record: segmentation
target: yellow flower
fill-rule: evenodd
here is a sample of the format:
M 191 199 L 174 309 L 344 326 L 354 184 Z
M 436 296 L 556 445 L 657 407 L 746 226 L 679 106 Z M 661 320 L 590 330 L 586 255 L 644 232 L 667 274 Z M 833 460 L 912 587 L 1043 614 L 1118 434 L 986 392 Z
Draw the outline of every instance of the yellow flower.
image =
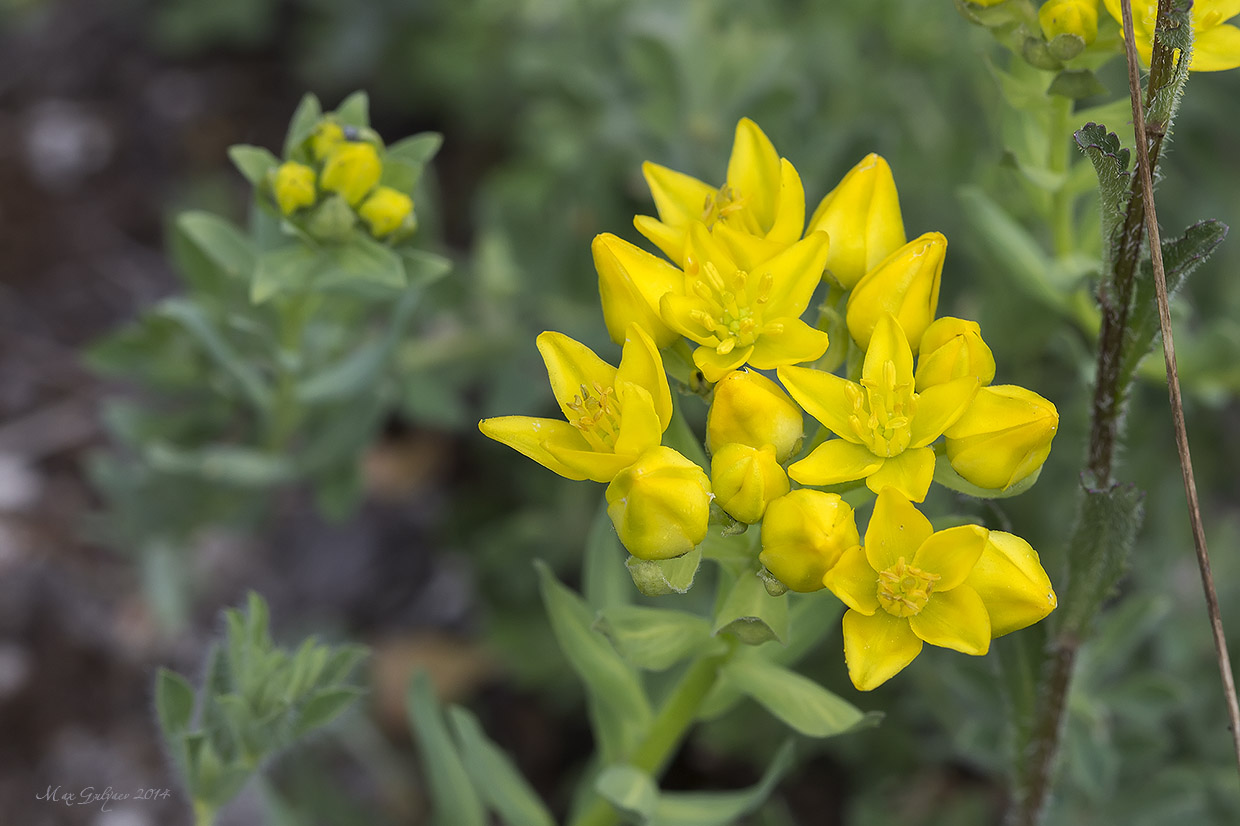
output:
M 413 217 L 413 201 L 408 195 L 390 187 L 380 186 L 362 203 L 358 210 L 359 215 L 369 225 L 374 236 L 381 238 L 399 230 Z
M 874 267 L 907 242 L 894 179 L 888 163 L 881 156 L 871 153 L 849 171 L 836 187 L 820 203 L 810 220 L 808 231 L 826 231 L 830 237 L 831 243 L 826 265 L 828 273 L 845 289 L 851 289 Z
M 995 373 L 995 362 L 992 352 L 981 337 L 980 327 L 976 322 L 950 317 L 943 317 L 936 320 L 927 328 L 922 340 L 915 376 L 915 388 L 920 392 L 933 385 L 940 384 L 965 376 L 975 377 L 982 386 L 989 385 L 993 380 Z
M 1038 18 L 1044 37 L 1049 41 L 1062 34 L 1070 34 L 1079 37 L 1088 45 L 1094 42 L 1097 36 L 1098 0 L 1049 0 L 1039 10 Z
M 287 216 L 299 209 L 313 205 L 316 199 L 315 180 L 315 173 L 313 169 L 300 163 L 290 161 L 282 164 L 276 171 L 272 180 L 272 191 L 281 212 Z
M 989 531 L 985 548 L 965 583 L 979 594 L 987 608 L 990 619 L 992 637 L 998 637 L 1026 627 L 1041 620 L 1057 607 L 1057 598 L 1046 572 L 1041 565 L 1038 554 L 1024 539 L 1006 532 Z
M 618 473 L 607 489 L 608 514 L 624 546 L 632 555 L 642 559 L 668 559 L 688 553 L 705 538 L 708 526 L 710 495 L 710 483 L 700 467 L 671 448 L 656 446 L 645 452 L 632 464 Z
M 544 360 L 555 397 L 567 421 L 519 416 L 484 419 L 479 426 L 483 434 L 507 445 L 568 479 L 608 482 L 650 448 L 658 446 L 672 416 L 671 396 L 660 355 L 649 335 L 633 324 L 625 341 L 619 370 L 606 363 L 581 343 L 557 332 L 543 332 L 536 341 Z
M 934 450 L 928 446 L 963 415 L 977 391 L 978 381 L 969 375 L 914 392 L 913 356 L 899 322 L 888 312 L 879 321 L 864 360 L 860 384 L 817 370 L 800 367 L 781 367 L 777 374 L 789 393 L 807 412 L 840 438 L 823 442 L 807 457 L 788 468 L 793 479 L 805 485 L 830 485 L 864 478 L 867 486 L 876 493 L 891 485 L 912 501 L 923 502 L 932 480 L 935 462 Z
M 310 148 L 313 158 L 317 161 L 323 161 L 336 147 L 344 142 L 346 138 L 344 130 L 337 122 L 330 120 L 322 120 L 310 137 Z
M 699 221 L 691 226 L 682 292 L 666 293 L 660 301 L 660 313 L 667 325 L 701 345 L 693 353 L 694 362 L 711 383 L 747 363 L 762 370 L 814 360 L 827 351 L 828 336 L 800 320 L 820 279 L 829 241 L 825 233 L 813 233 L 751 271 L 743 270 Z
M 935 317 L 947 242 L 943 234 L 932 232 L 923 235 L 896 250 L 862 278 L 851 292 L 846 307 L 846 323 L 852 337 L 863 349 L 868 347 L 876 325 L 886 313 L 895 314 L 914 353 L 918 351 L 923 334 Z
M 663 295 L 676 289 L 683 283 L 683 273 L 663 260 L 610 233 L 595 236 L 591 246 L 599 281 L 599 290 L 605 323 L 613 341 L 620 343 L 630 323 L 637 323 L 651 336 L 660 350 L 680 339 L 680 334 L 666 325 L 659 315 L 659 301 Z
M 986 546 L 988 531 L 972 524 L 934 532 L 928 519 L 893 488 L 885 488 L 879 495 L 866 533 L 864 547 L 850 548 L 824 576 L 824 584 L 851 609 L 843 617 L 844 651 L 850 678 L 859 690 L 868 691 L 881 685 L 911 663 L 927 643 L 979 656 L 988 652 L 992 631 L 991 618 L 981 595 L 968 581 Z
M 760 561 L 771 573 L 791 590 L 802 592 L 816 591 L 824 587 L 823 577 L 849 549 L 859 547 L 860 541 L 853 509 L 836 494 L 807 489 L 798 489 L 770 502 L 761 529 L 761 546 Z
M 790 489 L 788 478 L 776 457 L 775 449 L 770 443 L 758 449 L 745 444 L 733 443 L 725 445 L 712 455 L 711 468 L 711 487 L 721 508 L 736 520 L 749 524 L 760 522 L 770 501 L 788 493 Z
M 708 449 L 714 454 L 729 443 L 739 443 L 754 448 L 770 445 L 774 447 L 776 459 L 781 463 L 787 460 L 801 442 L 803 435 L 803 415 L 801 410 L 779 386 L 761 374 L 747 369 L 728 373 L 716 384 L 707 419 L 706 436 Z
M 982 388 L 960 418 L 946 429 L 946 452 L 951 465 L 962 478 L 979 487 L 996 490 L 1011 487 L 1040 469 L 1050 451 L 1052 441 L 1057 431 L 1058 415 L 1055 407 L 1050 401 L 1027 389 L 1012 384 Z
M 780 158 L 769 139 L 752 120 L 743 117 L 738 124 L 724 185 L 716 187 L 687 175 L 650 162 L 643 163 L 643 172 L 651 191 L 659 217 L 636 216 L 634 226 L 678 265 L 684 264 L 689 227 L 696 222 L 704 223 L 708 229 L 723 226 L 787 247 L 801 237 L 805 216 L 804 192 L 799 176 L 789 162 Z
M 1240 4 L 1235 0 L 1195 0 L 1191 9 L 1194 40 L 1191 71 L 1220 71 L 1240 67 L 1240 28 L 1226 22 L 1240 14 Z M 1147 66 L 1151 58 L 1153 34 L 1157 15 L 1157 0 L 1133 0 L 1134 33 L 1137 50 Z M 1107 9 L 1114 19 L 1122 23 L 1120 0 L 1105 0 Z
M 320 185 L 324 190 L 339 193 L 351 206 L 355 206 L 378 184 L 382 171 L 382 164 L 375 146 L 365 142 L 344 142 L 333 149 L 328 156 L 320 180 Z

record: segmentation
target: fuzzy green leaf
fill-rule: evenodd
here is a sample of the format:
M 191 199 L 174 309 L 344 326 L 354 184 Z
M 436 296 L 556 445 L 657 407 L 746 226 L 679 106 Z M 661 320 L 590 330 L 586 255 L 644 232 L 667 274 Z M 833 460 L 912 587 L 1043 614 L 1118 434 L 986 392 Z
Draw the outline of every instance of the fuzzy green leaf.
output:
M 294 736 L 301 736 L 328 724 L 347 709 L 357 698 L 365 693 L 362 689 L 351 687 L 323 689 L 310 696 L 297 717 L 293 732 Z
M 1105 489 L 1083 488 L 1083 496 L 1074 532 L 1068 549 L 1069 571 L 1067 591 L 1056 615 L 1060 628 L 1083 637 L 1101 605 L 1108 600 L 1126 571 L 1132 546 L 1143 517 L 1143 492 L 1131 485 L 1114 485 Z
M 186 679 L 180 675 L 165 668 L 160 668 L 157 675 L 155 698 L 157 716 L 165 739 L 171 742 L 174 737 L 184 732 L 191 722 L 195 703 L 194 690 Z
M 1101 209 L 1104 247 L 1109 262 L 1113 254 L 1111 250 L 1123 221 L 1127 207 L 1131 177 L 1128 167 L 1131 157 L 1130 149 L 1124 148 L 1116 134 L 1108 131 L 1104 125 L 1090 122 L 1074 133 L 1076 144 L 1092 163 L 1097 175 Z

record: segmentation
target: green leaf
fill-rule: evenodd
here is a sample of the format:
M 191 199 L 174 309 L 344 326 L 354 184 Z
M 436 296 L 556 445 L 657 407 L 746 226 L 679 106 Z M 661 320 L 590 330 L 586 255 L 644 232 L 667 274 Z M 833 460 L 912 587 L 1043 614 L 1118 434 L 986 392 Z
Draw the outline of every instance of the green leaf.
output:
M 155 698 L 157 716 L 165 738 L 169 742 L 188 728 L 192 718 L 195 702 L 195 695 L 192 687 L 184 677 L 165 668 L 160 668 L 157 674 Z
M 1066 69 L 1057 74 L 1048 89 L 1048 93 L 1076 100 L 1098 96 L 1106 94 L 1107 89 L 1092 71 L 1085 69 Z
M 554 820 L 540 799 L 510 760 L 484 733 L 476 718 L 463 708 L 453 706 L 449 710 L 449 717 L 460 744 L 464 765 L 475 786 L 492 809 L 499 814 L 502 821 L 510 826 L 554 826 Z
M 587 603 L 598 611 L 615 605 L 624 605 L 631 601 L 631 592 L 626 578 L 619 563 L 626 555 L 608 515 L 606 500 L 603 498 L 592 522 L 586 542 L 582 575 L 583 593 Z
M 1051 262 L 1035 239 L 1001 207 L 977 186 L 967 186 L 959 189 L 959 197 L 966 217 L 983 242 L 992 258 L 1006 268 L 1015 278 L 1015 284 L 1030 297 L 1053 309 L 1065 312 L 1067 305 L 1065 295 L 1048 281 L 1047 274 L 1051 269 Z
M 294 152 L 313 132 L 322 116 L 322 109 L 317 97 L 307 92 L 301 100 L 291 119 L 289 128 L 287 132 L 282 154 L 285 158 L 292 156 Z
M 602 609 L 597 626 L 612 642 L 625 659 L 639 668 L 660 672 L 683 660 L 695 656 L 706 656 L 726 649 L 726 643 L 713 636 L 710 623 L 702 617 L 682 611 L 629 605 L 613 605 Z
M 405 138 L 393 144 L 387 148 L 384 158 L 385 162 L 391 159 L 398 160 L 416 167 L 421 167 L 430 161 L 438 152 L 443 142 L 443 137 L 440 133 L 424 132 Z
M 218 293 L 221 286 L 248 282 L 255 264 L 256 257 L 250 239 L 230 222 L 211 213 L 196 211 L 181 214 L 176 221 L 176 233 L 193 249 L 189 251 L 182 250 L 177 259 L 191 286 L 212 293 Z
M 433 822 L 439 826 L 487 826 L 487 818 L 482 802 L 472 783 L 445 724 L 428 673 L 420 671 L 413 676 L 407 696 L 408 717 L 414 733 L 423 768 L 429 781 L 434 817 Z
M 256 304 L 262 303 L 281 293 L 290 292 L 304 292 L 311 289 L 312 279 L 325 262 L 325 256 L 317 250 L 301 244 L 292 244 L 265 251 L 258 256 L 251 288 L 251 301 Z
M 1112 255 L 1111 247 L 1124 220 L 1127 207 L 1131 174 L 1128 170 L 1131 152 L 1123 146 L 1115 133 L 1107 131 L 1106 126 L 1090 122 L 1074 133 L 1074 138 L 1077 145 L 1094 166 L 1098 181 L 1102 219 L 1104 253 L 1109 264 Z
M 256 187 L 261 187 L 266 185 L 269 173 L 280 165 L 280 159 L 268 150 L 262 147 L 241 144 L 230 147 L 228 151 L 229 158 L 250 184 Z
M 1147 260 L 1141 262 L 1140 275 L 1136 282 L 1120 375 L 1120 387 L 1127 386 L 1142 359 L 1149 353 L 1161 334 L 1151 261 Z M 1209 258 L 1227 236 L 1228 227 L 1220 221 L 1209 219 L 1188 227 L 1182 236 L 1162 243 L 1163 261 L 1169 302 L 1186 283 L 1188 276 Z
M 788 600 L 786 595 L 774 597 L 769 594 L 763 581 L 756 571 L 748 570 L 741 574 L 723 599 L 716 613 L 713 632 L 717 634 L 732 634 L 740 641 L 748 645 L 757 645 L 772 640 L 786 642 L 788 638 Z
M 754 656 L 735 656 L 721 668 L 721 678 L 729 682 L 762 705 L 772 714 L 802 734 L 813 737 L 829 737 L 851 730 L 863 722 L 866 715 L 854 706 L 813 681 L 795 672 Z
M 598 739 L 600 759 L 606 764 L 634 749 L 654 717 L 637 672 L 621 658 L 602 634 L 593 629 L 593 613 L 582 599 L 559 582 L 545 564 L 536 562 L 543 599 L 557 642 L 574 670 L 585 684 L 594 730 Z
M 399 253 L 406 277 L 411 285 L 427 286 L 439 280 L 451 272 L 453 266 L 452 261 L 439 255 L 419 249 L 409 248 L 402 248 Z
M 315 280 L 315 287 L 322 289 L 337 287 L 355 287 L 360 283 L 377 285 L 388 289 L 401 290 L 406 286 L 406 278 L 402 260 L 392 249 L 366 236 L 357 233 L 348 243 L 324 248 L 322 263 Z
M 665 793 L 660 796 L 650 823 L 660 826 L 729 826 L 761 806 L 784 775 L 792 767 L 794 754 L 793 743 L 790 739 L 780 749 L 768 765 L 760 781 L 748 789 L 732 792 L 690 793 Z
M 1082 488 L 1082 500 L 1073 535 L 1068 548 L 1069 573 L 1067 591 L 1055 615 L 1060 628 L 1081 637 L 1085 636 L 1094 617 L 1101 606 L 1111 596 L 1127 568 L 1132 545 L 1143 518 L 1143 493 L 1133 485 L 1117 485 L 1103 489 Z
M 217 483 L 252 488 L 263 488 L 284 483 L 296 478 L 296 470 L 289 457 L 284 455 L 275 455 L 254 449 L 227 445 L 210 445 L 194 450 L 184 450 L 163 442 L 154 442 L 146 446 L 145 455 L 151 466 L 162 472 L 194 476 Z
M 322 689 L 311 695 L 298 714 L 293 732 L 295 736 L 301 736 L 329 723 L 346 710 L 357 698 L 365 693 L 362 689 L 351 687 Z
M 236 381 L 255 408 L 265 409 L 269 401 L 269 393 L 267 387 L 259 375 L 219 331 L 213 322 L 199 306 L 188 299 L 173 298 L 163 301 L 154 311 L 158 316 L 173 320 L 192 335 L 217 364 Z
M 344 124 L 364 128 L 369 127 L 369 102 L 367 93 L 363 91 L 356 91 L 349 95 L 335 110 L 336 117 Z
M 671 559 L 659 560 L 646 560 L 630 556 L 625 564 L 637 589 L 646 596 L 657 596 L 675 593 L 684 594 L 691 588 L 702 557 L 702 551 L 699 546 L 688 553 Z
M 643 823 L 649 823 L 654 813 L 659 797 L 659 791 L 655 782 L 648 773 L 630 765 L 622 764 L 606 767 L 596 779 L 594 786 L 599 795 L 623 812 L 627 813 Z

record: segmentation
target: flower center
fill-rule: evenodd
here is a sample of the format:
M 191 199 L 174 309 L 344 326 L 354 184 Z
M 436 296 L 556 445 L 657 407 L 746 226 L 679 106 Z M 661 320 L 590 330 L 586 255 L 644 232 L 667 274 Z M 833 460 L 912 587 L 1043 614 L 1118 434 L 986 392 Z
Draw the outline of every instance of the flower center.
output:
M 719 339 L 714 349 L 721 355 L 726 355 L 738 347 L 752 346 L 763 332 L 777 333 L 782 331 L 782 324 L 776 322 L 764 323 L 762 311 L 770 296 L 774 278 L 769 272 L 757 279 L 744 271 L 738 270 L 726 280 L 711 261 L 701 265 L 691 259 L 686 263 L 687 285 L 692 295 L 702 300 L 706 308 L 692 311 L 692 319 Z
M 904 557 L 900 557 L 897 563 L 879 574 L 878 585 L 878 597 L 881 607 L 892 616 L 905 617 L 919 614 L 927 603 L 940 576 L 927 573 L 906 563 Z
M 731 219 L 737 219 L 745 208 L 745 198 L 735 189 L 726 183 L 721 188 L 706 197 L 703 207 L 701 220 L 709 230 L 718 221 L 726 223 Z
M 592 394 L 585 384 L 580 385 L 580 395 L 575 396 L 567 405 L 577 416 L 568 422 L 579 430 L 593 449 L 602 452 L 613 452 L 620 425 L 618 407 L 614 387 L 604 387 L 595 381 Z
M 902 453 L 911 441 L 911 421 L 916 409 L 917 395 L 912 390 L 911 381 L 899 382 L 894 361 L 883 362 L 878 379 L 862 378 L 860 387 L 850 384 L 847 389 L 854 411 L 849 420 L 855 434 L 875 455 L 887 458 Z

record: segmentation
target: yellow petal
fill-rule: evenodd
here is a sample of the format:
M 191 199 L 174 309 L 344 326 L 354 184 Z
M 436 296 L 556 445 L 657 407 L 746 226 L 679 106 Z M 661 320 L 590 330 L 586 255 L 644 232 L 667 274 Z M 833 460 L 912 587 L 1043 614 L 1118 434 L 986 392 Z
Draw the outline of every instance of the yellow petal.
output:
M 605 322 L 612 341 L 618 344 L 624 343 L 626 329 L 630 323 L 637 323 L 651 335 L 659 348 L 667 347 L 679 338 L 679 333 L 667 326 L 659 315 L 659 300 L 665 294 L 677 289 L 683 281 L 683 274 L 670 264 L 610 233 L 597 235 L 591 245 L 594 263 L 597 271 L 600 296 Z
M 801 484 L 814 485 L 831 485 L 866 478 L 883 466 L 884 459 L 873 454 L 867 447 L 840 439 L 831 439 L 818 446 L 804 459 L 790 466 L 788 470 L 790 476 Z
M 886 362 L 894 363 L 896 374 L 896 383 L 912 385 L 914 381 L 913 358 L 908 339 L 899 321 L 889 312 L 885 312 L 877 320 L 867 347 L 862 373 L 864 379 L 882 384 Z
M 636 454 L 598 453 L 587 445 L 583 448 L 571 448 L 555 442 L 546 442 L 544 445 L 550 455 L 562 465 L 579 476 L 569 478 L 583 478 L 602 483 L 609 483 L 623 470 L 633 464 L 637 458 Z
M 607 488 L 608 513 L 624 546 L 635 556 L 644 559 L 668 559 L 688 553 L 705 538 L 708 528 L 710 497 L 709 481 L 701 468 L 671 448 L 659 446 L 646 452 L 631 465 L 618 473 Z
M 866 478 L 867 487 L 872 491 L 879 492 L 889 487 L 898 491 L 910 500 L 916 502 L 923 502 L 933 480 L 935 457 L 933 449 L 928 447 L 906 449 L 900 454 L 885 459 L 880 467 Z
M 514 449 L 561 476 L 577 481 L 589 478 L 588 474 L 562 462 L 547 449 L 547 440 L 554 440 L 563 445 L 577 444 L 578 449 L 589 451 L 589 446 L 579 432 L 567 422 L 555 420 L 522 416 L 507 416 L 481 420 L 479 430 L 485 435 Z
M 843 618 L 844 651 L 850 678 L 856 688 L 865 692 L 876 688 L 907 667 L 922 650 L 923 642 L 911 629 L 908 620 L 895 617 L 883 611 L 877 611 L 870 617 L 850 609 Z
M 735 260 L 724 245 L 719 242 L 702 222 L 695 222 L 689 227 L 685 258 L 686 281 L 696 273 L 695 267 L 704 265 L 707 261 L 714 264 L 722 278 L 729 281 L 738 268 Z
M 551 330 L 538 335 L 537 346 L 544 360 L 554 395 L 566 419 L 572 421 L 579 416 L 568 405 L 581 395 L 581 388 L 583 384 L 589 393 L 595 394 L 595 383 L 604 388 L 614 387 L 616 369 L 602 360 L 586 346 L 563 334 Z
M 736 520 L 750 525 L 761 521 L 770 502 L 789 493 L 790 485 L 787 475 L 777 461 L 774 447 L 768 444 L 758 449 L 738 443 L 726 445 L 711 457 L 711 488 L 720 507 Z
M 1190 69 L 1194 71 L 1221 71 L 1240 67 L 1240 29 L 1232 25 L 1219 25 L 1196 33 L 1192 61 Z
M 814 361 L 825 353 L 830 342 L 826 333 L 811 326 L 798 318 L 782 318 L 775 321 L 783 327 L 780 332 L 763 332 L 755 343 L 753 352 L 747 361 L 758 369 L 774 369 L 782 366 Z
M 736 263 L 738 268 L 747 272 L 756 272 L 760 266 L 789 247 L 791 243 L 782 243 L 746 233 L 723 222 L 717 222 L 711 229 L 712 236 Z
M 672 416 L 672 401 L 662 358 L 654 341 L 643 328 L 636 324 L 630 324 L 625 333 L 621 360 L 616 377 L 617 386 L 629 381 L 649 393 L 661 424 L 660 433 L 667 428 Z
M 930 644 L 959 651 L 971 655 L 983 655 L 987 653 L 991 638 L 991 626 L 986 608 L 978 594 L 965 584 L 948 591 L 935 591 L 921 612 L 908 618 L 909 627 L 916 636 Z
M 777 374 L 788 393 L 799 403 L 801 407 L 834 434 L 856 444 L 862 443 L 850 424 L 850 418 L 853 414 L 853 403 L 849 388 L 855 393 L 862 393 L 862 387 L 830 373 L 803 367 L 779 367 Z
M 877 572 L 871 567 L 861 546 L 855 545 L 844 551 L 834 566 L 827 570 L 823 577 L 823 584 L 850 608 L 867 616 L 874 614 L 880 605 L 877 596 L 879 578 Z
M 977 394 L 979 384 L 973 377 L 963 377 L 945 383 L 932 386 L 918 395 L 916 411 L 911 422 L 911 436 L 910 447 L 917 448 L 929 445 L 962 417 Z
M 703 217 L 708 199 L 713 199 L 717 189 L 689 175 L 646 161 L 641 168 L 648 184 L 661 221 L 673 228 L 685 227 Z
M 755 283 L 759 283 L 769 273 L 772 279 L 770 298 L 764 306 L 764 314 L 769 318 L 788 316 L 798 317 L 805 311 L 820 280 L 829 245 L 829 239 L 826 233 L 814 232 L 768 261 L 754 272 Z
M 760 373 L 749 370 L 740 370 L 728 374 L 716 384 L 707 419 L 706 434 L 708 449 L 713 453 L 730 443 L 742 443 L 756 448 L 769 444 L 774 446 L 779 463 L 785 462 L 802 439 L 804 421 L 802 411 L 780 387 Z
M 1037 623 L 1057 607 L 1057 598 L 1050 581 L 1040 562 L 1037 552 L 1024 539 L 1009 533 L 991 530 L 983 551 L 966 581 L 980 596 L 989 613 L 993 636 L 997 637 Z
M 935 593 L 951 590 L 965 582 L 975 566 L 987 543 L 988 530 L 976 525 L 963 525 L 936 532 L 921 545 L 911 560 L 913 566 L 927 573 L 937 575 L 941 578 L 934 584 Z
M 634 228 L 657 247 L 673 262 L 678 265 L 682 265 L 684 261 L 687 239 L 687 229 L 672 227 L 653 217 L 644 215 L 636 215 L 633 220 Z
M 617 382 L 620 405 L 619 433 L 616 439 L 614 453 L 635 456 L 660 444 L 662 433 L 666 426 L 661 421 L 651 395 L 645 388 L 629 382 Z
M 896 187 L 889 165 L 881 156 L 870 154 L 848 172 L 837 187 L 822 200 L 810 220 L 809 231 L 824 230 L 831 236 L 832 245 L 825 267 L 845 289 L 850 289 L 889 255 L 906 243 Z
M 736 128 L 733 146 L 727 169 L 727 183 L 744 199 L 745 207 L 754 217 L 764 232 L 769 230 L 774 222 L 776 202 L 780 188 L 780 158 L 773 145 L 757 124 L 748 118 L 742 118 Z
M 886 488 L 879 493 L 865 537 L 865 552 L 871 567 L 876 571 L 883 571 L 897 564 L 900 557 L 910 563 L 918 549 L 933 533 L 929 520 L 918 511 L 907 498 L 894 488 Z
M 801 178 L 790 162 L 780 158 L 780 185 L 777 206 L 773 223 L 766 237 L 772 241 L 789 245 L 801 238 L 805 225 L 805 197 Z
M 1003 489 L 1012 486 L 1036 472 L 1046 459 L 1057 431 L 1058 415 L 1054 405 L 1036 393 L 1018 386 L 999 385 L 979 389 L 975 398 L 958 421 L 947 429 L 946 452 L 953 468 L 966 480 L 982 488 Z
M 718 382 L 726 374 L 741 367 L 746 363 L 753 351 L 753 346 L 735 348 L 725 354 L 720 354 L 713 347 L 701 346 L 694 351 L 693 358 L 695 364 L 709 382 Z
M 900 322 L 912 350 L 917 352 L 923 333 L 932 321 L 936 312 L 947 242 L 942 234 L 931 231 L 899 248 L 863 277 L 852 290 L 846 306 L 845 320 L 851 335 L 862 347 L 868 348 L 873 331 L 885 313 L 893 313 Z
M 995 363 L 992 351 L 981 337 L 980 327 L 976 322 L 950 317 L 942 317 L 934 321 L 924 332 L 916 369 L 916 390 L 920 392 L 931 386 L 967 376 L 975 378 L 981 386 L 989 385 L 993 380 L 995 373 Z

